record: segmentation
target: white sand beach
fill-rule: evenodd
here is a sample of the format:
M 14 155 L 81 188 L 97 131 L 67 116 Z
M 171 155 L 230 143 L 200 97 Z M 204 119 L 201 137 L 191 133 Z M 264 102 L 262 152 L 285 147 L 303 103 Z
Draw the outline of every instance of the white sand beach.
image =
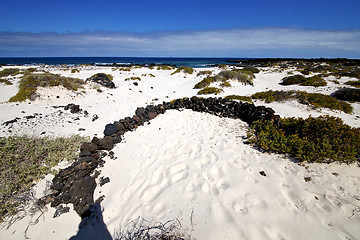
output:
M 169 110 L 131 132 L 126 132 L 122 141 L 113 148 L 114 157 L 105 156 L 105 165 L 97 169 L 100 173 L 96 180 L 98 184 L 95 190 L 94 199 L 105 196 L 100 205 L 100 219 L 96 222 L 83 223 L 69 203 L 70 211 L 54 218 L 55 209 L 49 205 L 34 214 L 24 213 L 25 217 L 11 225 L 3 223 L 0 230 L 0 239 L 55 239 L 99 239 L 115 238 L 131 222 L 138 219 L 164 223 L 173 220 L 180 223 L 184 236 L 198 240 L 222 239 L 295 240 L 321 239 L 326 240 L 360 239 L 360 169 L 358 164 L 339 164 L 299 163 L 283 155 L 263 152 L 244 142 L 247 134 L 248 124 L 240 120 L 224 118 L 185 109 L 181 110 Z M 97 73 L 112 74 L 116 89 L 109 89 L 93 83 L 86 84 L 84 89 L 74 92 L 61 87 L 39 88 L 37 100 L 9 104 L 8 99 L 17 93 L 19 76 L 11 79 L 14 85 L 0 84 L 0 137 L 24 135 L 35 136 L 68 136 L 75 134 L 92 137 L 103 137 L 104 125 L 135 114 L 136 107 L 167 102 L 179 98 L 195 96 L 199 90 L 192 87 L 204 78 L 195 74 L 204 69 L 196 69 L 194 74 L 179 73 L 171 75 L 175 70 L 158 70 L 145 67 L 124 71 L 109 67 L 98 67 L 84 66 L 76 73 L 56 67 L 47 67 L 45 71 L 84 80 Z M 253 86 L 231 81 L 232 87 L 223 88 L 224 92 L 217 95 L 205 95 L 201 97 L 224 97 L 232 94 L 249 96 L 257 92 L 271 90 L 294 90 L 330 94 L 351 78 L 345 77 L 338 79 L 331 76 L 327 78 L 328 85 L 324 87 L 297 86 L 299 85 L 283 86 L 278 84 L 293 68 L 280 72 L 273 68 L 267 67 L 255 75 Z M 257 100 L 253 103 L 273 108 L 282 117 L 303 117 L 327 115 L 339 117 L 347 124 L 353 127 L 360 127 L 360 103 L 351 103 L 354 113 L 348 114 L 337 110 L 319 109 L 293 101 L 267 103 Z M 34 198 L 40 198 L 44 193 L 47 181 L 51 181 L 53 176 L 49 175 L 38 183 L 34 191 Z M 71 103 L 79 105 L 82 111 L 76 114 L 61 110 L 56 106 L 65 106 Z M 109 176 L 110 182 L 101 186 L 98 180 Z M 124 81 L 130 77 L 140 77 L 141 81 Z M 3 125 L 14 118 L 19 118 L 15 124 Z M 205 69 L 217 73 L 222 69 L 213 67 Z M 340 85 L 331 81 L 338 80 Z

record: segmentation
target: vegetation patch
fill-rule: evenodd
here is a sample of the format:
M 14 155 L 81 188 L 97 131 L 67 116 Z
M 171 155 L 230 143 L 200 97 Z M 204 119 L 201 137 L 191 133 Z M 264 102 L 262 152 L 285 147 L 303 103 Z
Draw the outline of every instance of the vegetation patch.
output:
M 295 76 L 291 76 L 283 78 L 281 83 L 279 84 L 282 85 L 289 85 L 298 84 L 302 83 L 306 81 L 306 78 L 304 76 L 300 75 L 293 75 Z
M 345 82 L 346 85 L 350 85 L 355 87 L 360 88 L 360 80 L 358 81 L 349 81 Z
M 187 74 L 192 74 L 194 73 L 194 69 L 190 67 L 184 66 L 182 66 L 178 68 L 177 67 L 176 71 L 175 71 L 170 75 L 173 75 L 177 73 L 183 72 Z
M 298 84 L 304 86 L 313 86 L 317 87 L 322 86 L 326 86 L 327 84 L 325 80 L 320 76 L 322 75 L 317 75 L 307 78 L 301 75 L 293 75 L 295 76 L 291 76 L 283 78 L 281 83 L 279 84 L 282 85 L 289 85 Z
M 360 89 L 348 88 L 342 88 L 344 89 L 340 89 L 333 93 L 332 96 L 338 99 L 353 102 L 360 102 Z
M 248 96 L 231 95 L 230 95 L 229 95 L 225 97 L 226 99 L 235 100 L 240 100 L 238 101 L 253 103 L 252 100 L 252 98 Z
M 212 72 L 211 70 L 204 70 L 199 72 L 198 71 L 197 76 L 201 76 L 206 75 L 204 76 L 209 76 L 213 73 Z
M 221 87 L 231 87 L 231 83 L 229 81 L 225 81 L 221 83 L 220 86 Z
M 335 97 L 318 93 L 309 93 L 302 91 L 274 91 L 270 90 L 265 92 L 259 92 L 252 95 L 252 99 L 258 99 L 266 101 L 268 103 L 275 101 L 279 102 L 289 100 L 297 100 L 300 104 L 311 105 L 317 108 L 323 107 L 326 108 L 343 111 L 347 113 L 351 113 L 353 109 L 349 103 L 336 99 Z
M 126 71 L 130 72 L 131 71 L 131 67 L 121 67 L 120 69 L 119 67 L 119 71 Z
M 326 162 L 337 161 L 350 163 L 360 160 L 360 129 L 351 127 L 347 125 L 339 118 L 325 116 L 316 118 L 310 117 L 306 119 L 298 118 L 286 118 L 281 120 L 281 124 L 278 128 L 271 121 L 263 120 L 255 121 L 251 126 L 255 131 L 255 137 L 249 140 L 250 143 L 256 143 L 261 149 L 278 153 L 283 153 L 288 154 L 300 161 L 317 162 Z
M 9 102 L 24 101 L 29 98 L 32 93 L 36 92 L 38 87 L 61 86 L 69 90 L 76 91 L 80 88 L 82 88 L 82 86 L 85 82 L 82 80 L 77 78 L 65 77 L 55 74 L 46 73 L 38 74 L 33 74 L 29 73 L 24 75 L 19 82 L 19 90 L 17 94 L 11 98 L 10 98 Z
M 0 83 L 4 83 L 6 85 L 12 85 L 14 84 L 10 81 L 6 79 L 1 79 L 0 77 Z
M 18 137 L 14 137 L 0 138 L 0 211 L 0 218 L 2 222 L 5 216 L 16 214 L 18 210 L 17 208 L 21 203 L 17 197 L 25 192 L 29 191 L 36 181 L 45 175 L 51 172 L 51 168 L 55 166 L 61 161 L 65 159 L 71 161 L 75 159 L 79 148 L 82 142 L 88 141 L 89 139 L 75 135 L 68 138 L 47 138 L 31 138 L 26 136 Z
M 126 78 L 125 81 L 134 80 L 142 81 L 141 80 L 141 78 L 139 77 L 128 77 L 130 78 Z
M 213 87 L 206 87 L 204 88 L 198 92 L 198 95 L 207 94 L 215 94 L 215 95 L 220 93 L 224 91 L 223 90 L 219 88 Z
M 174 68 L 174 67 L 167 65 L 160 65 L 162 66 L 158 66 L 157 69 L 158 70 L 173 70 Z
M 71 73 L 78 73 L 81 72 L 77 69 L 73 69 L 72 68 Z
M 201 89 L 207 87 L 209 87 L 211 83 L 215 82 L 215 79 L 212 77 L 209 77 L 205 78 L 198 83 L 194 86 L 194 89 Z
M 16 68 L 6 68 L 7 69 L 3 69 L 1 72 L 0 70 L 0 78 L 3 77 L 13 76 L 17 75 L 21 73 L 20 69 Z
M 252 66 L 247 66 L 242 69 L 242 70 L 254 73 L 258 73 L 261 71 L 257 68 Z
M 253 83 L 252 81 L 255 77 L 253 73 L 252 72 L 244 71 L 241 69 L 236 69 L 234 70 L 226 70 L 222 71 L 214 77 L 216 81 L 217 81 L 236 80 L 242 83 L 247 84 L 253 85 Z

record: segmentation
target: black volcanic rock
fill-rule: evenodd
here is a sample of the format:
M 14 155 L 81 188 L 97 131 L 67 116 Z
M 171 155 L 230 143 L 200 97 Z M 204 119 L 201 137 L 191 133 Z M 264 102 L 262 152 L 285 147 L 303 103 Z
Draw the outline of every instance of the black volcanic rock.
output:
M 86 79 L 87 83 L 89 81 L 97 83 L 105 87 L 110 88 L 115 88 L 115 84 L 111 81 L 107 75 L 103 73 L 97 73 L 91 77 Z

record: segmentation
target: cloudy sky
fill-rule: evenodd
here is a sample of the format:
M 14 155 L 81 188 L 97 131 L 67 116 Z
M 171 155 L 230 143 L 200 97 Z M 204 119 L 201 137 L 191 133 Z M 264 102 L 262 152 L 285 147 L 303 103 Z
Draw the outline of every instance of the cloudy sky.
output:
M 335 0 L 319 1 L 309 0 L 299 1 L 229 0 L 215 1 L 211 0 L 153 1 L 106 0 L 46 1 L 42 0 L 24 1 L 3 0 L 0 4 L 2 11 L 0 15 L 0 57 L 67 56 L 106 56 L 125 57 L 129 56 L 178 57 L 337 57 L 360 58 L 360 0 Z

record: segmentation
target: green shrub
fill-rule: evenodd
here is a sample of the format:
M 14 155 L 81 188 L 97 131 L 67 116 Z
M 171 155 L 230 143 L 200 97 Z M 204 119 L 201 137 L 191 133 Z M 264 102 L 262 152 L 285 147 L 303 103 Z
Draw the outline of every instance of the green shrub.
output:
M 256 144 L 264 150 L 269 151 L 288 154 L 300 161 L 319 162 L 337 161 L 346 162 L 351 162 L 358 161 L 360 157 L 360 129 L 351 127 L 344 124 L 340 118 L 325 116 L 316 118 L 310 117 L 307 119 L 302 119 L 288 118 L 282 119 L 280 127 L 275 126 L 271 121 L 260 120 L 253 123 L 252 127 L 256 132 Z
M 6 85 L 12 85 L 14 84 L 10 81 L 6 79 L 1 79 L 0 77 L 0 83 L 4 83 Z
M 338 99 L 346 101 L 355 102 L 360 102 L 360 89 L 348 88 L 342 88 L 344 89 L 339 89 L 331 95 L 337 99 Z
M 257 68 L 252 66 L 247 66 L 242 69 L 242 70 L 254 73 L 258 73 L 261 71 Z
M 251 72 L 245 72 L 241 69 L 242 70 L 226 70 L 222 71 L 213 78 L 218 81 L 235 80 L 245 84 L 245 85 L 248 84 L 252 85 L 253 84 L 252 80 L 254 79 L 254 74 Z
M 345 82 L 346 85 L 350 85 L 355 87 L 360 88 L 360 80 L 358 81 L 349 81 Z
M 295 76 L 291 76 L 283 78 L 281 83 L 279 84 L 282 85 L 289 85 L 298 84 L 302 83 L 306 81 L 306 78 L 304 76 L 300 75 L 293 75 Z
M 121 67 L 123 68 L 119 68 L 119 71 L 131 71 L 131 67 Z
M 162 66 L 158 66 L 157 69 L 158 70 L 173 70 L 174 68 L 174 67 L 167 65 L 160 65 Z
M 300 85 L 305 86 L 315 86 L 313 87 L 326 86 L 327 84 L 327 83 L 320 75 L 316 75 L 314 76 L 308 78 L 307 77 L 305 82 L 300 83 Z
M 113 76 L 110 74 L 106 74 L 106 75 L 110 81 L 113 81 Z
M 201 76 L 206 75 L 210 76 L 212 73 L 212 71 L 210 70 L 206 70 L 198 72 L 197 76 Z
M 296 94 L 297 92 L 292 90 L 288 91 L 276 91 L 270 90 L 268 91 L 262 92 L 258 92 L 252 95 L 253 100 L 254 99 L 258 99 L 263 100 L 268 103 L 275 102 L 273 101 L 280 102 L 295 99 L 296 99 Z
M 274 91 L 270 90 L 265 92 L 259 92 L 252 95 L 252 99 L 260 99 L 265 101 L 269 103 L 275 101 L 279 102 L 289 100 L 297 100 L 300 104 L 311 105 L 318 108 L 323 107 L 331 109 L 343 111 L 347 113 L 351 113 L 353 109 L 349 103 L 339 100 L 334 97 L 327 95 L 316 93 L 309 93 L 302 91 Z
M 77 69 L 73 69 L 72 68 L 71 73 L 78 73 L 81 72 Z
M 180 66 L 182 67 L 177 68 L 177 70 L 170 75 L 173 75 L 177 73 L 183 72 L 188 74 L 192 74 L 194 73 L 194 69 L 190 67 L 184 66 Z
M 129 77 L 131 78 L 126 78 L 125 81 L 134 80 L 135 80 L 141 81 L 141 78 L 139 77 Z
M 36 72 L 36 68 L 27 68 L 26 71 L 27 73 L 31 73 Z
M 194 86 L 194 89 L 201 89 L 207 87 L 209 87 L 211 83 L 215 82 L 215 79 L 211 77 L 206 77 L 208 78 L 205 78 L 198 83 Z
M 253 103 L 252 100 L 252 98 L 248 96 L 231 95 L 230 95 L 229 95 L 225 97 L 226 99 L 235 100 L 240 100 L 238 101 Z
M 223 87 L 231 87 L 231 85 L 229 81 L 225 81 L 221 83 L 220 86 Z
M 216 95 L 222 92 L 223 92 L 223 90 L 215 87 L 207 87 L 203 89 L 198 92 L 198 95 L 207 94 L 214 94 Z
M 14 76 L 20 74 L 20 69 L 16 68 L 5 68 L 7 69 L 2 69 L 4 70 L 0 71 L 0 78 L 3 77 Z
M 154 76 L 156 75 L 150 74 L 148 75 L 152 78 L 156 77 Z
M 61 161 L 65 159 L 71 162 L 76 156 L 81 142 L 87 141 L 88 139 L 77 135 L 66 138 L 32 138 L 24 136 L 22 137 L 0 137 L 0 218 L 2 222 L 7 214 L 15 214 L 17 211 L 16 207 L 21 203 L 15 200 L 18 195 L 27 191 L 34 185 L 34 181 L 36 181 L 51 171 L 51 168 L 55 166 Z
M 9 100 L 11 102 L 24 101 L 30 97 L 31 93 L 36 92 L 38 86 L 39 87 L 58 86 L 62 86 L 69 90 L 77 91 L 84 84 L 83 80 L 75 78 L 65 77 L 58 75 L 48 73 L 38 74 L 33 74 L 29 73 L 24 75 L 19 82 L 19 89 L 18 93 Z

